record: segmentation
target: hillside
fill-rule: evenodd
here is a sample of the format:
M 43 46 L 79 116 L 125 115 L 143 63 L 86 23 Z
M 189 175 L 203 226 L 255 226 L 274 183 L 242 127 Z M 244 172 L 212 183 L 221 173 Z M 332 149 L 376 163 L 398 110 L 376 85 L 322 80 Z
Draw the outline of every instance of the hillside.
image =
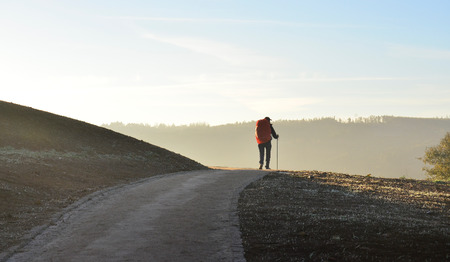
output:
M 364 118 L 346 122 L 331 118 L 308 120 L 274 121 L 274 129 L 280 134 L 279 145 L 279 168 L 287 170 L 318 170 L 354 174 L 370 174 L 379 177 L 426 179 L 423 169 L 424 164 L 418 159 L 424 156 L 426 148 L 437 145 L 444 136 L 450 129 L 450 119 L 435 119 L 382 116 L 378 117 Z M 200 125 L 180 126 L 151 126 L 139 124 L 131 124 L 113 123 L 103 126 L 118 132 L 125 134 L 157 144 L 181 154 L 186 155 L 206 165 L 212 165 L 242 167 L 258 167 L 258 151 L 254 136 L 255 121 L 217 126 Z M 273 156 L 272 167 L 276 168 L 276 141 L 273 141 Z
M 126 183 L 154 175 L 188 170 L 205 169 L 206 167 L 185 157 L 162 148 L 94 125 L 7 102 L 0 101 L 0 228 L 0 251 L 19 243 L 27 231 L 36 226 L 47 223 L 51 216 L 82 197 L 98 190 L 108 187 Z

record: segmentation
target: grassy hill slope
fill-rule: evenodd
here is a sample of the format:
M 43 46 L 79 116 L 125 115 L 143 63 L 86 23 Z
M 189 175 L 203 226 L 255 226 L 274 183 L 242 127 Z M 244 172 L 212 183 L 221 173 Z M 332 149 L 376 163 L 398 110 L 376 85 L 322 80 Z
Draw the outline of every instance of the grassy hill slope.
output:
M 142 141 L 90 124 L 7 102 L 0 101 L 0 229 L 0 252 L 20 242 L 26 232 L 36 226 L 47 223 L 52 215 L 89 193 L 111 186 L 126 183 L 154 175 L 182 171 L 207 168 L 188 158 Z

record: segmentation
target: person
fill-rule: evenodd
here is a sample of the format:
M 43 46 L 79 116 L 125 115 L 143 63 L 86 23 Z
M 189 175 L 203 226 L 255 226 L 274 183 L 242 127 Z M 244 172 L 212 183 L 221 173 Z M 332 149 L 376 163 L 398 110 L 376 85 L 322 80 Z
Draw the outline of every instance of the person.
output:
M 255 134 L 256 140 L 258 144 L 260 160 L 259 163 L 260 164 L 259 169 L 262 169 L 264 162 L 264 150 L 266 157 L 266 163 L 265 168 L 270 170 L 271 146 L 272 135 L 276 139 L 278 139 L 279 135 L 277 135 L 274 129 L 272 124 L 270 123 L 271 119 L 268 117 L 266 117 L 257 121 L 255 129 Z

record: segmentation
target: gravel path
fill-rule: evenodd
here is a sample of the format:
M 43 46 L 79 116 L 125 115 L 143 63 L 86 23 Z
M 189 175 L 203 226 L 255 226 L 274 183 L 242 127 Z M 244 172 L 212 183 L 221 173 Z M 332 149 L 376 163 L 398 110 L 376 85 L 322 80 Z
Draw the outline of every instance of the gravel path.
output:
M 244 261 L 243 249 L 240 237 L 237 204 L 239 193 L 244 187 L 268 173 L 254 170 L 208 170 L 204 171 L 184 172 L 150 178 L 137 183 L 98 194 L 88 201 L 80 204 L 69 212 L 53 225 L 33 239 L 28 245 L 17 251 L 8 261 L 176 261 Z

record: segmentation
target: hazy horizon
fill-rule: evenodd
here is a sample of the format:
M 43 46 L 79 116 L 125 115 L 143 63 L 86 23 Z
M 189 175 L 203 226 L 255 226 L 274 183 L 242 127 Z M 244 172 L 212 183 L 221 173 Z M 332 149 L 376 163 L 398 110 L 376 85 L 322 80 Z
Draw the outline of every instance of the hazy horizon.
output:
M 408 118 L 385 116 L 380 116 L 344 123 L 331 118 L 326 118 L 307 121 L 295 120 L 274 122 L 274 128 L 280 136 L 280 140 L 273 140 L 273 155 L 271 167 L 276 168 L 275 158 L 278 151 L 276 146 L 279 142 L 279 169 L 292 170 L 311 170 L 328 171 L 364 175 L 370 174 L 383 177 L 402 177 L 420 179 L 425 179 L 424 164 L 418 159 L 424 156 L 426 148 L 437 145 L 444 136 L 450 129 L 450 119 Z M 112 130 L 134 137 L 175 152 L 210 166 L 222 166 L 244 168 L 258 168 L 258 150 L 254 135 L 255 124 L 253 121 L 217 126 L 211 126 L 203 124 L 180 126 L 172 126 L 168 125 L 152 126 L 141 124 L 125 124 L 118 122 L 102 126 Z
M 334 116 L 327 116 L 310 118 L 288 119 L 271 119 L 271 123 L 274 124 L 281 122 L 294 122 L 298 121 L 300 122 L 305 121 L 307 122 L 312 121 L 325 120 L 330 119 L 335 120 L 340 123 L 363 123 L 372 119 L 373 118 L 381 118 L 385 117 L 400 118 L 410 119 L 437 120 L 450 120 L 450 115 L 446 116 L 426 117 L 409 116 L 387 115 L 372 115 L 368 116 L 358 116 L 343 118 L 338 118 Z M 258 118 L 247 120 L 224 123 L 216 124 L 212 124 L 205 122 L 195 122 L 179 124 L 175 123 L 152 123 L 132 122 L 114 121 L 106 123 L 102 123 L 98 126 L 104 126 L 117 124 L 130 125 L 142 125 L 152 127 L 184 127 L 201 126 L 214 127 L 230 125 L 239 124 L 246 124 L 255 122 L 268 116 L 270 117 L 270 115 L 266 115 Z M 77 120 L 84 121 L 79 119 Z
M 99 125 L 118 121 L 126 123 L 171 124 L 207 123 L 214 125 L 256 120 L 268 115 L 275 120 L 332 117 L 345 119 L 381 115 L 390 115 L 412 117 L 448 117 L 450 110 L 450 34 L 448 34 L 450 2 L 445 0 L 417 1 L 362 1 L 354 0 L 343 2 L 331 0 L 315 1 L 217 1 L 195 0 L 149 1 L 140 0 L 120 1 L 46 1 L 25 0 L 21 1 L 1 1 L 0 6 L 0 100 L 28 106 Z

